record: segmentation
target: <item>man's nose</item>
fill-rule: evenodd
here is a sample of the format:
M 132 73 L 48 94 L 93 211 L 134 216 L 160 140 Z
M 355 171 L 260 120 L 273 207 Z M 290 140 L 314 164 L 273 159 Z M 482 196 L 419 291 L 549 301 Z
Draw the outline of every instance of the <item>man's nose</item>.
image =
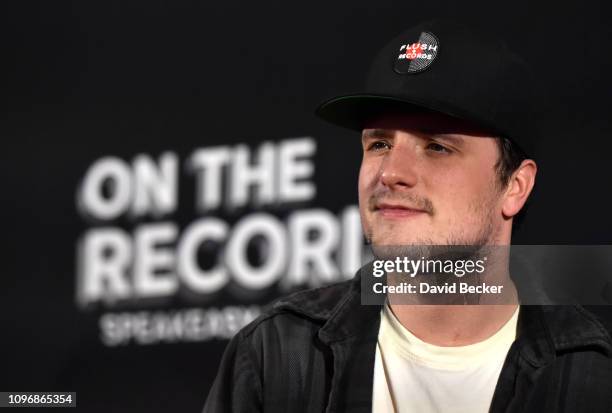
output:
M 418 183 L 416 147 L 414 145 L 403 142 L 392 147 L 387 153 L 381 165 L 381 171 L 380 175 L 381 183 L 391 189 L 402 189 L 402 187 L 409 188 L 414 186 Z

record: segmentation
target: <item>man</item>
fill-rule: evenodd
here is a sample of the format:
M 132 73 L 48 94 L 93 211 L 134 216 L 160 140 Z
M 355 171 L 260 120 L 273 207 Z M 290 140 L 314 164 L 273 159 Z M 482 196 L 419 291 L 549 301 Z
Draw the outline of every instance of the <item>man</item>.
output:
M 509 284 L 504 300 L 494 305 L 434 305 L 421 294 L 409 303 L 387 299 L 383 305 L 362 305 L 362 279 L 373 273 L 367 265 L 351 281 L 298 293 L 277 302 L 274 307 L 245 328 L 228 345 L 204 412 L 357 412 L 376 411 L 438 412 L 612 411 L 612 339 L 597 319 L 579 307 L 518 306 L 517 292 Z M 450 22 L 434 21 L 410 29 L 391 41 L 374 60 L 365 92 L 329 99 L 318 108 L 317 115 L 336 124 L 362 131 L 363 158 L 359 178 L 359 203 L 364 231 L 376 254 L 387 246 L 509 246 L 514 220 L 523 208 L 535 184 L 537 167 L 533 157 L 533 123 L 529 106 L 529 75 L 524 63 L 497 41 Z

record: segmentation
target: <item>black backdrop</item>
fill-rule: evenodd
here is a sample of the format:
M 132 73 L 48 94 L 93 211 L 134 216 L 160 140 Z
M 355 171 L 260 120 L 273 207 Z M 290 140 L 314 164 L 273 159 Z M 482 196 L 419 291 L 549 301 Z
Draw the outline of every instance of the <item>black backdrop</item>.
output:
M 538 110 L 546 137 L 541 143 L 537 186 L 526 219 L 513 242 L 527 244 L 606 244 L 611 242 L 610 192 L 611 131 L 609 112 L 612 26 L 602 2 L 585 1 L 572 4 L 529 2 L 307 2 L 192 2 L 178 1 L 16 2 L 2 4 L 2 112 L 0 118 L 3 231 L 1 294 L 2 355 L 0 391 L 76 391 L 80 411 L 198 411 L 202 406 L 227 341 L 221 337 L 148 344 L 132 342 L 108 346 L 101 340 L 100 321 L 103 314 L 166 311 L 185 308 L 222 309 L 229 305 L 260 305 L 299 286 L 273 288 L 247 295 L 224 289 L 219 293 L 192 297 L 174 293 L 162 302 L 133 300 L 121 305 L 112 302 L 83 307 L 77 301 L 78 243 L 88 231 L 108 226 L 131 234 L 141 224 L 170 221 L 181 231 L 197 219 L 214 216 L 234 226 L 242 217 L 261 211 L 284 222 L 292 212 L 318 209 L 337 215 L 356 202 L 356 187 L 360 150 L 355 134 L 327 125 L 313 117 L 314 106 L 324 98 L 359 87 L 369 61 L 380 45 L 404 28 L 431 17 L 442 16 L 481 26 L 500 35 L 533 65 L 540 80 Z M 263 141 L 278 142 L 307 135 L 317 144 L 312 156 L 315 195 L 304 202 L 225 209 L 202 213 L 194 210 L 194 178 L 183 171 L 183 165 L 196 149 L 243 144 L 255 151 Z M 97 160 L 110 155 L 129 164 L 140 153 L 156 160 L 168 150 L 180 160 L 177 208 L 162 218 L 149 213 L 133 219 L 126 214 L 104 222 L 90 220 L 78 208 L 79 189 L 88 170 Z

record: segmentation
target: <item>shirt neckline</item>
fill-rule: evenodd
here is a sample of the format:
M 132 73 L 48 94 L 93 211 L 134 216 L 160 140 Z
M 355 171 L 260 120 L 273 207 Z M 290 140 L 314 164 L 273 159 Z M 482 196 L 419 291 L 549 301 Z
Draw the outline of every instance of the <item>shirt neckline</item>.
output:
M 511 317 L 495 334 L 480 342 L 464 346 L 439 346 L 428 343 L 420 339 L 402 325 L 390 308 L 387 300 L 381 312 L 381 322 L 379 334 L 379 344 L 383 343 L 388 346 L 401 357 L 427 367 L 443 370 L 463 370 L 476 367 L 489 361 L 493 357 L 498 356 L 503 348 L 504 356 L 516 337 L 517 323 L 520 306 L 518 306 Z

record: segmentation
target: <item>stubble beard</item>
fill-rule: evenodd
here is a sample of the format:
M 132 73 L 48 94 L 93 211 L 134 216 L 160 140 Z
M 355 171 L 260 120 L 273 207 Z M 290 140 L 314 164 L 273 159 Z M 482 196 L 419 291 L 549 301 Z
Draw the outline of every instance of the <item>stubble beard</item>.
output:
M 408 242 L 402 242 L 402 245 L 410 246 L 433 245 L 470 245 L 479 246 L 491 244 L 495 241 L 497 230 L 494 217 L 492 211 L 491 204 L 484 205 L 480 204 L 472 207 L 474 214 L 473 216 L 482 217 L 476 220 L 481 223 L 475 233 L 469 234 L 463 229 L 459 230 L 451 228 L 442 240 L 436 239 L 430 236 L 424 235 L 420 235 Z M 393 246 L 393 243 L 385 242 L 385 236 L 376 234 L 371 225 L 369 228 L 365 229 L 364 233 L 367 243 L 374 247 L 383 246 Z
M 497 192 L 483 199 L 475 201 L 468 209 L 467 215 L 471 217 L 469 226 L 478 228 L 475 232 L 466 230 L 466 225 L 451 225 L 447 234 L 440 240 L 427 235 L 420 235 L 410 241 L 394 244 L 385 241 L 385 233 L 376 233 L 372 226 L 363 229 L 367 241 L 371 246 L 375 257 L 385 259 L 391 256 L 406 255 L 421 258 L 426 258 L 436 256 L 445 251 L 444 247 L 449 246 L 448 250 L 452 252 L 452 247 L 461 246 L 471 246 L 475 256 L 482 247 L 495 244 L 499 228 L 495 221 L 494 209 Z

